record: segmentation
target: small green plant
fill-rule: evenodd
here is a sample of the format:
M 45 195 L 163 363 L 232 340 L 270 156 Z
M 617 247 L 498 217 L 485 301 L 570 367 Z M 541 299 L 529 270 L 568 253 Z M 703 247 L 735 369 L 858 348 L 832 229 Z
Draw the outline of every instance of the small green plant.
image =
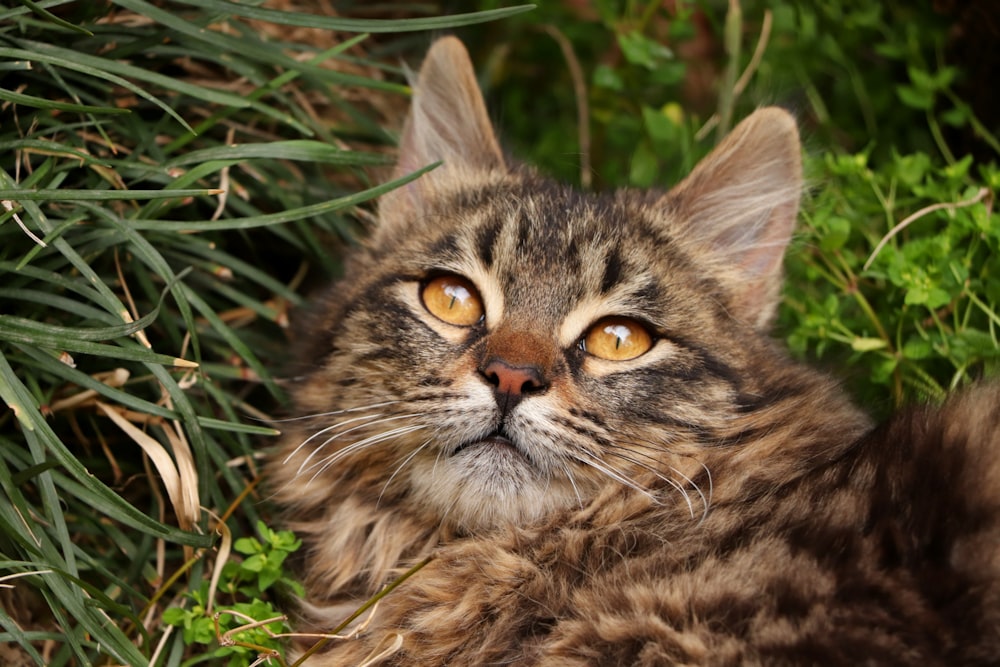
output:
M 935 166 L 925 153 L 896 156 L 889 167 L 873 170 L 866 155 L 826 155 L 812 162 L 826 184 L 804 207 L 805 228 L 787 264 L 789 273 L 784 320 L 790 346 L 800 354 L 810 353 L 845 366 L 845 374 L 870 406 L 881 411 L 903 402 L 911 394 L 939 399 L 969 378 L 994 371 L 1000 358 L 1000 314 L 1000 231 L 990 207 L 989 192 L 997 183 L 998 172 L 992 164 L 981 167 L 978 174 L 970 174 L 971 157 L 946 167 Z M 850 223 L 857 219 L 879 221 L 883 224 L 865 227 Z
M 301 546 L 301 541 L 290 531 L 285 530 L 277 531 L 271 529 L 262 522 L 258 522 L 257 529 L 260 539 L 253 537 L 238 538 L 233 545 L 235 551 L 246 556 L 240 563 L 227 563 L 230 572 L 223 571 L 223 576 L 228 577 L 232 585 L 245 584 L 238 588 L 230 588 L 228 592 L 235 593 L 237 589 L 242 594 L 253 598 L 252 591 L 264 592 L 278 581 L 292 588 L 296 593 L 301 594 L 300 586 L 293 580 L 287 578 L 284 572 L 283 565 L 287 557 Z
M 290 531 L 274 531 L 259 520 L 257 530 L 259 537 L 242 537 L 234 542 L 233 549 L 244 557 L 224 563 L 217 587 L 213 590 L 210 582 L 202 582 L 198 588 L 185 594 L 186 604 L 166 609 L 162 617 L 163 623 L 183 629 L 183 640 L 189 646 L 218 646 L 206 656 L 216 659 L 227 659 L 228 667 L 245 667 L 259 660 L 283 658 L 283 645 L 281 638 L 291 631 L 283 614 L 277 609 L 269 592 L 274 588 L 285 589 L 284 594 L 303 595 L 301 586 L 287 575 L 284 568 L 285 559 L 300 547 L 301 541 Z
M 816 39 L 816 49 L 805 50 L 800 43 L 779 39 L 775 47 L 780 58 L 767 63 L 766 74 L 771 83 L 793 77 L 806 91 L 813 117 L 823 131 L 837 137 L 839 145 L 807 156 L 807 168 L 815 190 L 803 207 L 804 230 L 787 263 L 789 276 L 782 322 L 790 347 L 800 354 L 818 358 L 836 366 L 869 408 L 880 414 L 915 397 L 941 399 L 949 391 L 980 376 L 995 373 L 1000 357 L 1000 302 L 998 221 L 993 211 L 1000 144 L 955 90 L 964 76 L 958 65 L 944 62 L 948 25 L 929 11 L 898 3 L 865 6 L 845 0 L 814 7 L 790 1 L 775 8 L 776 33 L 791 31 Z M 960 146 L 977 154 L 956 154 L 948 137 Z

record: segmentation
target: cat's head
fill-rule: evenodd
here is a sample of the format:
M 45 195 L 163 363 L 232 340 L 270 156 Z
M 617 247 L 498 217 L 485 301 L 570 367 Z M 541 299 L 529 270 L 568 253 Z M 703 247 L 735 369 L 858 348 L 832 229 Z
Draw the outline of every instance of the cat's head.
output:
M 350 495 L 469 531 L 536 519 L 550 510 L 581 504 L 607 485 L 626 485 L 648 493 L 694 493 L 699 451 L 737 442 L 779 388 L 780 358 L 766 339 L 781 281 L 782 256 L 794 226 L 801 187 L 800 147 L 794 121 L 785 111 L 763 108 L 743 122 L 671 192 L 629 191 L 601 195 L 581 194 L 507 163 L 495 137 L 465 49 L 453 37 L 436 41 L 418 75 L 412 109 L 401 140 L 398 175 L 440 160 L 441 167 L 382 198 L 378 228 L 331 295 L 319 342 L 324 351 L 296 394 L 300 411 L 312 417 L 285 441 L 284 477 L 293 479 L 303 506 Z

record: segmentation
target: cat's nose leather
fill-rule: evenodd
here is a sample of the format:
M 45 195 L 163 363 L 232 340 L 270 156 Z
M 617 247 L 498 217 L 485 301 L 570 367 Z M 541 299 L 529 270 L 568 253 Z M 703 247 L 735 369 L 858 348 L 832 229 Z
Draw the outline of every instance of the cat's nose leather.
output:
M 479 371 L 492 387 L 499 406 L 505 413 L 510 411 L 526 394 L 537 393 L 545 390 L 548 386 L 542 373 L 537 367 L 529 365 L 519 366 L 512 365 L 501 359 L 492 359 Z

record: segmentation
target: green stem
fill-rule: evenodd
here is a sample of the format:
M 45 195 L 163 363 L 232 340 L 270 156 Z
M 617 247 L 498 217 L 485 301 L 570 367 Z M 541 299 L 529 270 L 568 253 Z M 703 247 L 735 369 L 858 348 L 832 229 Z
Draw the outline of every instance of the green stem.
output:
M 939 150 L 949 165 L 954 165 L 956 161 L 954 156 L 950 150 L 942 134 L 939 123 L 929 110 L 926 115 L 929 128 L 932 136 Z
M 661 0 L 652 0 L 647 5 L 643 12 L 638 24 L 637 28 L 640 32 L 644 33 L 656 12 L 662 5 Z M 679 14 L 681 10 L 681 2 L 677 2 L 674 10 Z
M 886 341 L 889 351 L 894 354 L 896 349 L 892 339 L 886 331 L 874 310 L 864 296 L 859 290 L 855 289 L 852 293 L 856 301 L 868 318 L 878 333 L 879 337 Z
M 429 563 L 434 556 L 428 556 L 409 569 L 405 573 L 363 604 L 350 616 L 334 629 L 330 634 L 335 636 L 349 626 L 353 622 L 376 604 L 383 598 Z M 300 667 L 306 660 L 324 647 L 332 638 L 328 637 L 320 640 L 304 653 L 290 667 Z
M 1000 142 L 979 120 L 970 110 L 968 116 L 969 123 L 972 127 L 974 132 L 996 152 L 1000 155 Z M 960 99 L 954 92 L 949 89 L 944 89 L 944 93 L 956 107 L 965 107 L 968 105 Z
M 720 92 L 719 107 L 719 123 L 716 130 L 718 143 L 728 134 L 732 121 L 736 96 L 735 89 L 738 73 L 741 48 L 742 13 L 739 0 L 729 0 L 729 8 L 726 16 L 724 30 L 724 44 L 728 59 Z

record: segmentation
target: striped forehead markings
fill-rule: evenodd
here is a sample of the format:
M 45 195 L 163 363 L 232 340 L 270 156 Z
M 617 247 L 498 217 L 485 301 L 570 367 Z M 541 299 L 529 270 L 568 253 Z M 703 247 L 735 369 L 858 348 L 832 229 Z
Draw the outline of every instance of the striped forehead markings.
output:
M 620 282 L 623 267 L 622 260 L 617 245 L 608 251 L 605 261 L 601 287 L 601 291 L 604 295 L 608 293 Z
M 477 247 L 478 255 L 486 268 L 492 267 L 494 260 L 494 250 L 503 222 L 499 219 L 495 218 L 491 218 L 477 231 Z

